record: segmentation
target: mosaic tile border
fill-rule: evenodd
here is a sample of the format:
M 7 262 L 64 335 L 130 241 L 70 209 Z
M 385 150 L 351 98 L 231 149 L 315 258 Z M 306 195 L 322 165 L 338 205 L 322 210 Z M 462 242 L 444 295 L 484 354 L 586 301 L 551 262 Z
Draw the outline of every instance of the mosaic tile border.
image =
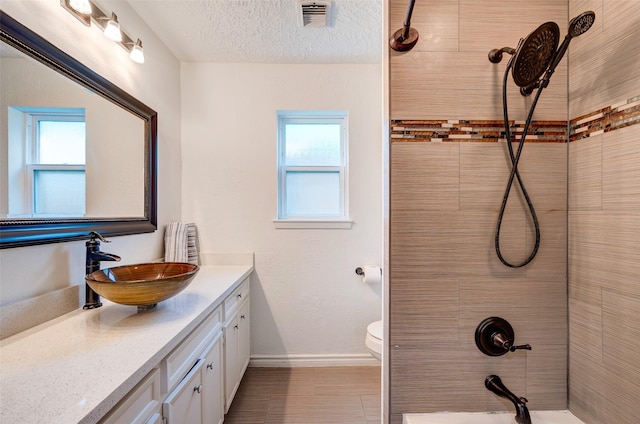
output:
M 506 142 L 503 120 L 392 120 L 391 125 L 391 142 Z M 567 126 L 567 121 L 533 121 L 530 126 L 525 141 L 562 143 L 566 142 Z M 519 141 L 525 125 L 525 121 L 511 121 L 510 127 L 512 134 Z
M 506 142 L 503 120 L 391 120 L 391 142 Z M 640 95 L 629 98 L 623 102 L 611 105 L 573 119 L 569 123 L 569 141 L 572 142 L 640 123 Z M 565 143 L 567 139 L 567 121 L 532 121 L 525 142 L 550 143 Z M 510 126 L 514 141 L 519 141 L 522 134 L 525 121 L 511 121 Z
M 575 118 L 570 121 L 570 142 L 598 135 L 636 124 L 640 124 L 640 95 L 630 98 L 623 102 L 608 106 L 585 115 Z

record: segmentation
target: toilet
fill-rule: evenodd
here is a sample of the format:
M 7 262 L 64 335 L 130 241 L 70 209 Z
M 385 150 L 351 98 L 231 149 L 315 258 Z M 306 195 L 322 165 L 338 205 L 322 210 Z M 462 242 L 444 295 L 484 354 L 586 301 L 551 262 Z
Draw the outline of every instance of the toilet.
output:
M 368 325 L 367 329 L 367 333 L 365 343 L 371 354 L 375 358 L 380 361 L 382 354 L 382 345 L 383 325 L 382 321 L 375 321 Z

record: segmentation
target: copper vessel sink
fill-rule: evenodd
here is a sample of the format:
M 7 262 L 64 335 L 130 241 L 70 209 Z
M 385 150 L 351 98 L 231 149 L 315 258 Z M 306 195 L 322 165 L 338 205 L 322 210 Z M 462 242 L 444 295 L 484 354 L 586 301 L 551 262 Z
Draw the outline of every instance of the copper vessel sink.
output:
M 152 309 L 157 303 L 175 296 L 187 287 L 195 276 L 199 269 L 197 265 L 186 263 L 169 262 L 167 263 L 146 263 L 108 268 L 93 272 L 85 277 L 86 283 L 98 294 L 113 302 L 125 305 L 137 306 L 141 309 Z

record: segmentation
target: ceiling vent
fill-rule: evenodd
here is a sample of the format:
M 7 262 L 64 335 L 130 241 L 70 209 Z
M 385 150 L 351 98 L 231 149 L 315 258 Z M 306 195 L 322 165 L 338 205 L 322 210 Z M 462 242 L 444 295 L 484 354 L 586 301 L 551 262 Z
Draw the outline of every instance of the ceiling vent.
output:
M 313 1 L 309 0 L 299 0 L 297 1 L 299 8 L 298 13 L 300 25 L 303 27 L 326 27 L 330 26 L 331 20 L 331 1 L 329 0 L 324 1 L 322 0 Z

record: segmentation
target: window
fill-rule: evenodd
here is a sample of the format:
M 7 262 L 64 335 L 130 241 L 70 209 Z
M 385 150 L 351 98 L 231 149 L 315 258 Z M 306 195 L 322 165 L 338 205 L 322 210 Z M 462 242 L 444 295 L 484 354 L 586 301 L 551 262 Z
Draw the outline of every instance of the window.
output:
M 350 228 L 348 209 L 348 121 L 347 113 L 343 111 L 279 111 L 278 116 L 278 218 L 276 223 L 289 223 L 282 226 L 291 227 L 291 222 L 303 227 L 311 227 Z
M 8 170 L 9 180 L 9 216 L 38 217 L 59 216 L 82 217 L 85 213 L 85 146 L 86 130 L 84 109 L 63 108 L 9 107 L 9 147 L 10 165 Z

